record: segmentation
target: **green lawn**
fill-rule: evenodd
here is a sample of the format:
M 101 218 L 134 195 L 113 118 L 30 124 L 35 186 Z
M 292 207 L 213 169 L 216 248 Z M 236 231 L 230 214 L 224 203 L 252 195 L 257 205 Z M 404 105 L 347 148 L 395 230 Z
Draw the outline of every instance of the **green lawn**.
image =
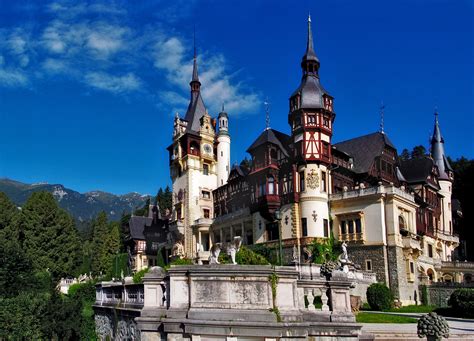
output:
M 386 311 L 392 312 L 409 313 L 428 313 L 433 311 L 436 307 L 436 306 L 413 305 L 408 305 L 410 306 L 404 306 L 398 309 L 394 308 Z
M 417 319 L 403 316 L 399 316 L 395 315 L 364 312 L 359 312 L 356 316 L 356 322 L 361 323 L 417 323 Z

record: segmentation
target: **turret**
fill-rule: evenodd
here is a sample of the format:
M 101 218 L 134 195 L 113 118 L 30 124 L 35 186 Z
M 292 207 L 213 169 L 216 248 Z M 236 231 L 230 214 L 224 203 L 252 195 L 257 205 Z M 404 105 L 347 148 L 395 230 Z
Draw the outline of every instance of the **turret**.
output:
M 301 62 L 302 78 L 299 86 L 290 97 L 290 108 L 288 118 L 292 133 L 292 140 L 295 146 L 298 177 L 301 218 L 301 237 L 330 237 L 329 224 L 328 196 L 329 192 L 329 171 L 328 167 L 331 163 L 331 141 L 333 124 L 335 116 L 333 109 L 333 97 L 321 86 L 319 74 L 320 62 L 314 50 L 311 22 L 310 15 L 308 21 L 306 50 Z
M 439 183 L 440 189 L 439 193 L 443 196 L 441 200 L 442 202 L 442 211 L 441 226 L 437 227 L 440 230 L 446 234 L 453 234 L 451 203 L 453 175 L 453 170 L 445 154 L 444 145 L 444 140 L 441 134 L 438 119 L 438 113 L 435 111 L 435 119 L 434 130 L 431 142 L 431 155 L 436 166 L 437 166 L 439 174 Z M 449 252 L 444 252 L 445 254 Z
M 217 141 L 218 141 L 217 148 L 217 176 L 218 186 L 224 185 L 227 181 L 230 171 L 230 145 L 231 141 L 228 129 L 228 114 L 224 111 L 224 104 L 221 111 L 218 116 L 218 123 L 219 129 Z

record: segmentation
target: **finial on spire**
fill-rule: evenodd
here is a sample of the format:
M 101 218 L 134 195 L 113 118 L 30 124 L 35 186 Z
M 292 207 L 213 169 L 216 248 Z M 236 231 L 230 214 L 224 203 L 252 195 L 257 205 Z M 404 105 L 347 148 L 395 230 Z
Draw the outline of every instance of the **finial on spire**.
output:
M 270 103 L 268 101 L 268 96 L 265 101 L 264 101 L 266 117 L 266 126 L 265 130 L 271 129 L 270 128 L 270 117 L 269 113 L 270 107 Z
M 221 112 L 225 112 L 224 103 L 223 101 L 222 103 L 222 108 Z
M 308 14 L 308 22 L 311 23 L 311 15 L 309 11 Z
M 195 26 L 194 29 L 193 42 L 194 46 L 193 63 L 193 68 L 192 81 L 190 82 L 199 82 L 198 72 L 197 59 L 196 37 L 196 35 Z
M 384 133 L 384 112 L 385 106 L 382 100 L 380 108 L 380 131 L 383 135 Z

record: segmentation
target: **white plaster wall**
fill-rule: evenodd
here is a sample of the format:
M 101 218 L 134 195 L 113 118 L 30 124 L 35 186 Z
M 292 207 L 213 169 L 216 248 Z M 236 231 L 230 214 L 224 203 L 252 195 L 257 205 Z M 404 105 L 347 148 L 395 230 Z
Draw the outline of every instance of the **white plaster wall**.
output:
M 328 193 L 321 191 L 321 173 L 322 171 L 326 172 L 326 191 L 328 188 L 328 172 L 326 167 L 322 165 L 312 164 L 307 164 L 309 165 L 299 167 L 298 172 L 305 171 L 305 191 L 300 192 L 300 214 L 301 218 L 306 218 L 307 224 L 308 236 L 313 237 L 324 237 L 323 223 L 323 219 L 327 219 L 329 224 Z M 318 186 L 313 189 L 308 186 L 308 178 L 313 169 L 318 176 Z M 316 213 L 317 217 L 315 222 L 312 214 Z
M 445 197 L 442 200 L 443 204 L 442 209 L 442 224 L 441 228 L 445 233 L 449 233 L 450 227 L 450 222 L 452 222 L 452 212 L 450 208 L 451 204 L 451 195 L 452 183 L 449 181 L 439 180 L 439 184 L 441 188 L 439 192 Z
M 364 240 L 369 243 L 385 243 L 385 217 L 383 200 L 374 195 L 370 197 L 360 198 L 359 200 L 349 199 L 343 200 L 339 200 L 331 206 L 331 213 L 333 220 L 333 228 L 335 235 L 339 236 L 339 229 L 340 221 L 338 217 L 339 215 L 352 214 L 357 214 L 358 212 L 362 212 L 362 222 L 364 234 Z
M 229 135 L 219 135 L 217 141 L 218 139 L 217 152 L 217 187 L 221 186 L 227 183 L 228 178 L 230 170 L 230 145 L 231 141 Z
M 282 239 L 288 239 L 292 238 L 292 234 L 291 209 L 291 204 L 289 204 L 282 206 L 280 210 L 282 218 L 281 222 Z

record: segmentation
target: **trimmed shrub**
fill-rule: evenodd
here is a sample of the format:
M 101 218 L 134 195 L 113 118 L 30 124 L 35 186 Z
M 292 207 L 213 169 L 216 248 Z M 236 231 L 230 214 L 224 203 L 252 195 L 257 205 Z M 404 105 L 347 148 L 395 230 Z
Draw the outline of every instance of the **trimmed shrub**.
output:
M 133 281 L 135 284 L 142 283 L 143 278 L 145 274 L 149 271 L 149 268 L 147 267 L 137 272 L 133 275 Z
M 366 293 L 368 302 L 372 310 L 380 311 L 387 310 L 391 308 L 393 303 L 393 299 L 392 294 L 389 288 L 385 284 L 381 283 L 372 283 L 368 288 Z
M 458 289 L 453 292 L 450 297 L 448 303 L 453 309 L 454 311 L 458 311 L 461 315 L 461 316 L 470 317 L 474 316 L 474 289 L 470 288 L 461 288 L 463 289 Z
M 236 261 L 238 264 L 245 265 L 269 265 L 269 263 L 265 257 L 253 251 L 245 246 L 241 246 L 239 250 L 236 255 Z

